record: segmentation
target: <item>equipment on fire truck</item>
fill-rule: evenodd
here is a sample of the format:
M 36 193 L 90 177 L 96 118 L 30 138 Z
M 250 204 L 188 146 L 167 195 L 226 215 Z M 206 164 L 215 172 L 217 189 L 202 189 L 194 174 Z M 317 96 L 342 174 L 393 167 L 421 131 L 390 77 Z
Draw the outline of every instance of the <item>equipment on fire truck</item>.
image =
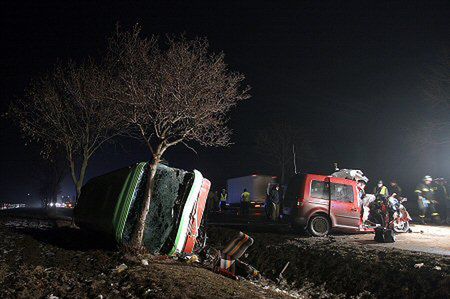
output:
M 348 179 L 358 181 L 363 181 L 366 183 L 370 180 L 365 176 L 361 170 L 347 169 L 342 169 L 337 171 L 330 175 L 334 177 Z

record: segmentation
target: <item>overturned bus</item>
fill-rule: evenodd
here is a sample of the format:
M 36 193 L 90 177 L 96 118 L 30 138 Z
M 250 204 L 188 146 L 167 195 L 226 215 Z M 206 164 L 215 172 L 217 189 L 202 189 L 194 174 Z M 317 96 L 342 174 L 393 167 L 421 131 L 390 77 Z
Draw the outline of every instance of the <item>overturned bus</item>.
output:
M 159 165 L 156 173 L 153 194 L 145 226 L 143 244 L 150 252 L 171 255 L 193 253 L 201 225 L 208 192 L 210 188 L 210 182 L 197 170 L 190 172 L 163 165 Z M 131 237 L 144 201 L 147 178 L 150 173 L 150 163 L 142 162 L 91 179 L 83 187 L 74 214 L 75 222 L 80 228 L 93 231 L 114 239 L 117 243 L 125 245 L 131 243 Z

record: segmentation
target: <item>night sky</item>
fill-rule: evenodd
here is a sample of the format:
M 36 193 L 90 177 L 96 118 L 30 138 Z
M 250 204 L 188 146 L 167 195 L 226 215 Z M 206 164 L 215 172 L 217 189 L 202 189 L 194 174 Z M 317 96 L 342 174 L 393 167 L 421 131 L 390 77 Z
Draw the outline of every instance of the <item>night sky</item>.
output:
M 1 8 L 1 113 L 5 112 L 10 102 L 21 95 L 31 79 L 49 70 L 57 60 L 80 60 L 90 56 L 96 57 L 105 48 L 107 36 L 114 30 L 116 22 L 127 28 L 139 21 L 145 35 L 186 33 L 188 37 L 207 36 L 214 51 L 224 51 L 230 68 L 245 74 L 253 97 L 232 112 L 230 126 L 234 129 L 233 144 L 230 148 L 205 148 L 195 145 L 198 155 L 183 147 L 171 149 L 166 156 L 172 166 L 188 169 L 197 168 L 212 181 L 215 189 L 223 185 L 226 178 L 256 173 L 276 174 L 275 170 L 254 152 L 255 134 L 277 120 L 286 119 L 309 132 L 316 159 L 301 166 L 302 171 L 330 174 L 332 162 L 338 161 L 341 167 L 362 169 L 372 180 L 396 178 L 407 188 L 415 185 L 425 174 L 450 177 L 450 146 L 433 147 L 423 153 L 415 153 L 405 134 L 422 122 L 434 116 L 423 100 L 423 82 L 429 66 L 437 61 L 440 52 L 450 46 L 450 1 L 399 2 L 301 1 L 208 1 L 204 2 L 148 1 L 124 3 L 115 5 L 75 1 L 71 3 L 36 1 L 25 3 L 2 1 Z M 32 175 L 35 160 L 39 158 L 37 147 L 25 146 L 16 126 L 8 120 L 1 119 L 1 148 L 0 201 L 11 202 L 24 200 L 26 193 L 35 191 Z M 150 158 L 144 146 L 132 140 L 119 140 L 116 144 L 105 147 L 92 160 L 88 173 L 90 177 Z M 63 194 L 74 194 L 70 179 L 65 179 Z

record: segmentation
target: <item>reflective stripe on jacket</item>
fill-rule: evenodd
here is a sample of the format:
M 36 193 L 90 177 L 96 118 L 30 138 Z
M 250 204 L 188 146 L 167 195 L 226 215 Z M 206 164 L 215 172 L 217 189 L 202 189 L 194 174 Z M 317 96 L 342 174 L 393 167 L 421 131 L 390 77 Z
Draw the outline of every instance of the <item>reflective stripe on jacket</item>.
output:
M 222 193 L 220 199 L 220 201 L 226 201 L 227 199 L 227 194 L 226 193 Z

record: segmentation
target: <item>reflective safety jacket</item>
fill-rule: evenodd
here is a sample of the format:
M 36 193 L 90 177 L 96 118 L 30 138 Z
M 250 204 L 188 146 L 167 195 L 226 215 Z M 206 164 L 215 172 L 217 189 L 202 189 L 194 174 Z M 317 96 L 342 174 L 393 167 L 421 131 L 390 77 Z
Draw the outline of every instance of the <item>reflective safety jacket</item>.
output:
M 421 196 L 427 199 L 428 200 L 434 200 L 435 196 L 436 187 L 432 186 L 433 185 L 428 185 L 424 183 L 420 183 L 416 188 L 414 192 L 419 196 Z
M 220 201 L 226 201 L 227 199 L 227 193 L 221 193 L 220 197 Z
M 244 202 L 250 202 L 250 193 L 247 191 L 246 191 L 242 193 L 241 196 L 241 201 Z
M 384 197 L 388 197 L 389 193 L 387 187 L 383 185 L 382 187 L 378 187 L 378 186 L 374 188 L 374 195 L 376 196 L 380 195 Z

